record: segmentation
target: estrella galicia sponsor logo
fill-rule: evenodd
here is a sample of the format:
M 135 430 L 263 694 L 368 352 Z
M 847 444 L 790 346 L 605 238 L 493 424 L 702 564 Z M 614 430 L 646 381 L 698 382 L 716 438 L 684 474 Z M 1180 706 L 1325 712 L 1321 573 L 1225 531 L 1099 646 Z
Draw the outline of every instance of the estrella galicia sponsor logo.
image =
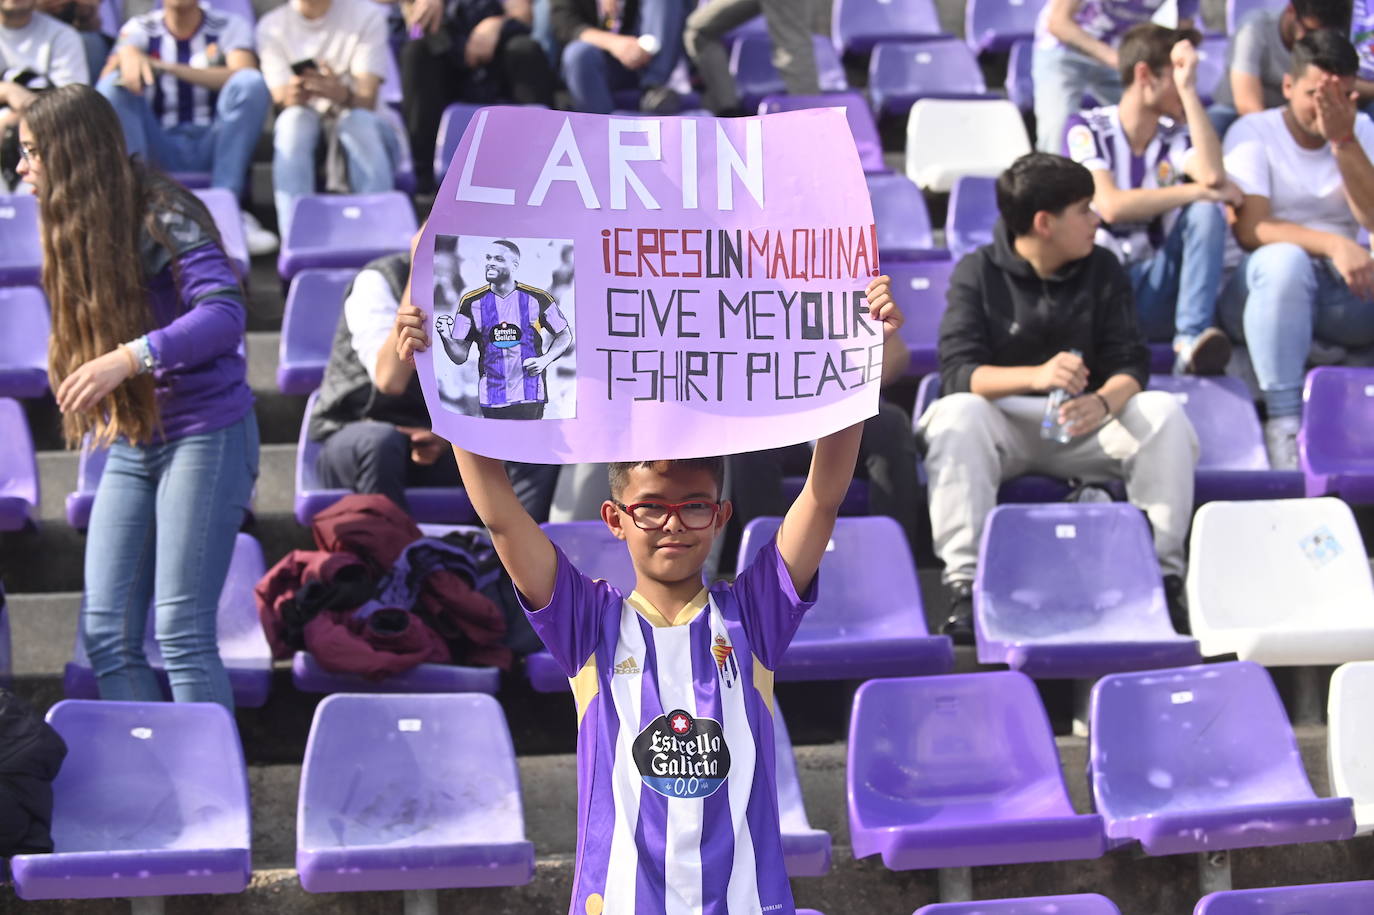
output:
M 695 718 L 680 708 L 658 717 L 642 730 L 632 745 L 632 756 L 646 785 L 661 795 L 671 798 L 705 798 L 716 792 L 729 774 L 731 759 L 720 722 L 710 718 Z
M 521 341 L 521 331 L 518 325 L 508 322 L 502 322 L 493 327 L 491 333 L 491 341 L 496 347 L 504 349 L 517 346 Z

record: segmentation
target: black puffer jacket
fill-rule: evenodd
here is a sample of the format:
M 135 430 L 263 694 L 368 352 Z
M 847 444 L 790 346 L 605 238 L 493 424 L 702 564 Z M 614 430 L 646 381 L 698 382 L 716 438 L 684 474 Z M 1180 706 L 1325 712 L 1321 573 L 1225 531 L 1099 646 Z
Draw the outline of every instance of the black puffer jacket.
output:
M 54 849 L 51 833 L 53 801 L 52 784 L 67 753 L 67 746 L 59 734 L 28 704 L 8 690 L 0 688 L 0 858 L 21 854 L 51 853 Z

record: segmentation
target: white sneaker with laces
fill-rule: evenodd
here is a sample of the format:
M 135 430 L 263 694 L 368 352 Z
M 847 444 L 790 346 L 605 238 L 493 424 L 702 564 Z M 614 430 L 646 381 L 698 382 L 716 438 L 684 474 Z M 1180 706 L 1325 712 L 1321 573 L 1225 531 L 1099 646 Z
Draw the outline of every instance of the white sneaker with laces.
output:
M 1275 470 L 1299 470 L 1297 438 L 1302 417 L 1295 415 L 1271 418 L 1265 421 L 1264 428 L 1265 443 L 1271 468 Z
M 279 240 L 277 235 L 264 228 L 251 212 L 244 210 L 241 214 L 246 245 L 250 255 L 255 256 L 271 254 L 277 251 L 279 247 Z

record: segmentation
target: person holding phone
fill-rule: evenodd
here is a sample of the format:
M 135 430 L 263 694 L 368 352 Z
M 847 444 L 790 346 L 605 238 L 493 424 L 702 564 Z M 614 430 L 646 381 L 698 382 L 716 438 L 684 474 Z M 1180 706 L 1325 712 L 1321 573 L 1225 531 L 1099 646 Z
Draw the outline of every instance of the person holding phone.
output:
M 49 87 L 88 82 L 89 78 L 85 51 L 78 33 L 70 26 L 47 14 L 37 10 L 38 0 L 4 0 L 0 5 L 0 171 L 5 183 L 4 192 L 18 186 L 19 144 L 17 130 L 20 109 L 32 100 L 36 92 Z
M 264 16 L 256 26 L 263 75 L 275 103 L 280 107 L 273 131 L 273 183 L 278 222 L 283 239 L 289 237 L 292 208 L 297 197 L 317 192 L 316 151 L 323 139 L 329 152 L 325 189 L 369 193 L 392 190 L 400 143 L 392 127 L 375 112 L 379 91 L 387 72 L 387 29 L 384 8 L 370 0 L 291 0 Z

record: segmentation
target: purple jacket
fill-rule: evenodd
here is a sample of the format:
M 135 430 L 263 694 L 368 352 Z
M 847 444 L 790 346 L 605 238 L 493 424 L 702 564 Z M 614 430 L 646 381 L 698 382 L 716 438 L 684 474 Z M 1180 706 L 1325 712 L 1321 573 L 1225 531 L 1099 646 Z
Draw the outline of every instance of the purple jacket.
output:
M 173 250 L 155 242 L 145 230 L 140 250 L 155 327 L 148 338 L 157 366 L 154 373 L 156 397 L 166 441 L 190 435 L 211 432 L 233 425 L 253 409 L 253 396 L 246 380 L 246 363 L 241 351 L 246 317 L 242 291 L 230 261 L 201 226 L 180 210 L 171 210 L 161 215 Z

